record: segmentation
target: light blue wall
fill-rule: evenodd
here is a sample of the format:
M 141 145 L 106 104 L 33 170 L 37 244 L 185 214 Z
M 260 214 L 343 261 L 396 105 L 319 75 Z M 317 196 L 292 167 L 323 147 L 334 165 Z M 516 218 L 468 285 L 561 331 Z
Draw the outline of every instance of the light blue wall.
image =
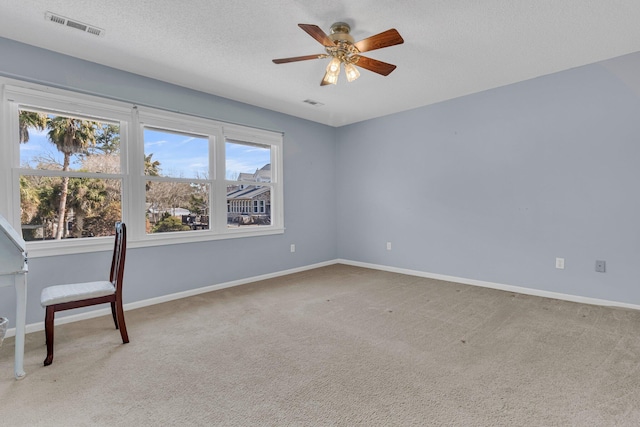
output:
M 284 140 L 285 235 L 281 235 L 129 250 L 125 299 L 130 302 L 223 282 L 304 266 L 337 258 L 640 305 L 640 228 L 637 224 L 640 217 L 640 55 L 631 55 L 381 118 L 336 129 L 79 60 L 0 38 L 0 71 L 2 75 L 283 132 Z M 48 284 L 99 278 L 109 261 L 103 253 L 31 259 L 27 323 L 41 322 L 44 314 L 38 303 L 40 290 Z M 0 314 L 14 318 L 13 290 L 0 287 Z M 595 259 L 607 260 L 607 273 L 594 273 Z M 565 257 L 566 269 L 555 270 L 555 257 Z M 296 254 L 289 253 L 289 244 L 296 243 Z M 392 242 L 392 252 L 385 249 L 387 240 Z
M 640 305 L 640 91 L 640 54 L 571 70 L 397 114 L 344 127 L 338 132 L 337 159 L 338 252 L 339 258 L 445 275 Z M 607 260 L 607 273 L 595 273 L 595 260 Z M 566 269 L 555 269 L 555 257 L 565 257 Z M 392 242 L 392 251 L 385 250 L 387 241 Z
M 0 75 L 172 110 L 177 110 L 229 122 L 284 132 L 284 161 L 285 233 L 280 235 L 253 237 L 128 250 L 126 271 L 125 302 L 131 302 L 202 287 L 324 262 L 336 258 L 335 233 L 335 165 L 334 161 L 336 133 L 334 128 L 172 85 L 0 38 Z M 108 252 L 44 258 L 32 258 L 29 263 L 27 323 L 42 322 L 44 313 L 38 302 L 41 289 L 50 284 L 102 279 L 110 261 Z M 0 288 L 0 315 L 15 319 L 14 291 L 10 288 Z M 290 253 L 290 243 L 296 243 L 296 253 Z

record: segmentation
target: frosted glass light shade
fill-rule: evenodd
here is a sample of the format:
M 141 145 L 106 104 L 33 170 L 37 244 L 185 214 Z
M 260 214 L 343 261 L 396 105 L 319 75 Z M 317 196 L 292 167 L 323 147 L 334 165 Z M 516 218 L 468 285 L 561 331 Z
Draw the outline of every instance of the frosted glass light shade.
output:
M 340 70 L 341 61 L 338 58 L 334 57 L 330 62 L 327 67 L 326 72 L 332 74 L 339 74 Z
M 329 84 L 337 84 L 339 74 L 337 73 L 331 73 L 327 71 L 322 81 L 323 86 L 324 85 Z
M 351 82 L 357 79 L 360 75 L 360 73 L 356 67 L 352 64 L 346 64 L 345 67 L 345 71 L 348 82 Z

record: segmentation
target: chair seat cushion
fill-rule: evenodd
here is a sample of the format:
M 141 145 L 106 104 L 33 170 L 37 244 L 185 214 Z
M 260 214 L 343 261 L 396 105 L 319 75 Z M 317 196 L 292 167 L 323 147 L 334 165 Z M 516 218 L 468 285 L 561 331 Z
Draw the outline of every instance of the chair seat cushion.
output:
M 110 281 L 97 281 L 72 284 L 57 285 L 44 288 L 41 294 L 41 305 L 44 307 L 55 304 L 92 298 L 110 295 L 115 293 L 115 287 Z

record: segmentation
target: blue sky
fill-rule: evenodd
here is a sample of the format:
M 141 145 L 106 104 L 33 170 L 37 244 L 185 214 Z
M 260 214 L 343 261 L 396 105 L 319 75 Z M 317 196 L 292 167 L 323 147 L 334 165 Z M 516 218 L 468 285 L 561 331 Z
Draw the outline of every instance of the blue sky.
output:
M 145 129 L 144 132 L 144 149 L 145 157 L 153 153 L 152 160 L 160 162 L 160 174 L 164 176 L 187 178 L 208 178 L 210 175 L 208 165 L 208 158 L 209 154 L 208 145 L 208 140 L 204 138 Z
M 47 137 L 47 130 L 42 131 L 31 128 L 29 131 L 29 142 L 20 145 L 20 164 L 25 166 L 25 163 L 29 163 L 32 168 L 35 168 L 40 158 L 50 159 L 62 165 L 63 159 L 63 155 L 57 149 L 55 145 L 51 143 Z M 72 168 L 79 166 L 71 164 Z
M 145 129 L 144 135 L 145 139 L 144 150 L 146 155 L 153 153 L 153 160 L 160 162 L 161 174 L 165 176 L 191 178 L 202 178 L 209 177 L 208 162 L 208 144 L 206 139 L 187 135 Z M 235 179 L 239 173 L 254 173 L 256 169 L 262 168 L 265 164 L 270 163 L 270 149 L 234 143 L 226 143 L 226 179 Z M 28 143 L 20 145 L 20 158 L 21 164 L 28 162 L 32 167 L 36 166 L 38 158 L 49 158 L 62 165 L 63 156 L 47 138 L 47 131 L 38 131 L 30 128 L 30 139 Z M 72 162 L 72 168 L 78 168 L 80 164 Z

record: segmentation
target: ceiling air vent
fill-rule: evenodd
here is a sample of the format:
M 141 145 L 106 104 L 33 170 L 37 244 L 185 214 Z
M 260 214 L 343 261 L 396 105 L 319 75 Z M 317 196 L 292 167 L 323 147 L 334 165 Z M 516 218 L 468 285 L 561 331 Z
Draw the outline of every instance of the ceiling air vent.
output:
M 315 106 L 319 107 L 324 105 L 323 103 L 309 99 L 306 99 L 302 102 L 309 104 L 313 106 Z
M 46 12 L 45 17 L 46 20 L 54 23 L 66 26 L 72 28 L 80 30 L 84 32 L 98 36 L 104 35 L 105 30 L 100 28 L 61 16 L 50 12 Z

